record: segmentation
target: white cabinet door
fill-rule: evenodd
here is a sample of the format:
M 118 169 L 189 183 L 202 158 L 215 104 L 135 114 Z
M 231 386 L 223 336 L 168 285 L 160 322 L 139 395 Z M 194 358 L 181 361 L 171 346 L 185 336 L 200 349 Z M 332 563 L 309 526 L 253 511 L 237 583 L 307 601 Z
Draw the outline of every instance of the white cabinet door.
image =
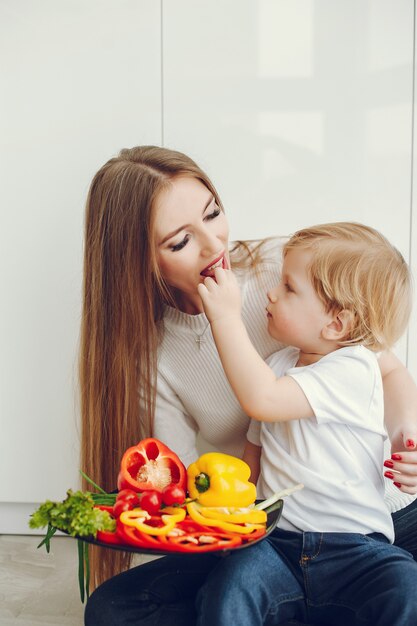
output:
M 63 499 L 67 487 L 78 487 L 79 428 L 77 422 L 77 358 L 81 297 L 83 214 L 88 186 L 96 170 L 122 148 L 142 143 L 161 143 L 161 4 L 152 0 L 38 0 L 2 0 L 0 8 L 0 55 L 2 59 L 1 170 L 1 281 L 2 287 L 1 328 L 1 455 L 0 502 L 5 503 L 28 503 L 51 499 Z M 18 529 L 17 519 L 10 515 L 10 505 L 3 504 L 0 519 L 13 527 L 0 530 L 12 532 Z
M 275 234 L 289 234 L 299 227 L 327 221 L 350 220 L 365 222 L 378 228 L 409 258 L 413 60 L 413 3 L 393 0 L 319 2 L 306 0 L 227 0 L 211 2 L 179 0 L 164 4 L 164 144 L 190 153 L 210 174 L 223 199 L 230 220 L 232 237 L 255 238 Z M 398 349 L 400 356 L 405 357 L 404 341 Z

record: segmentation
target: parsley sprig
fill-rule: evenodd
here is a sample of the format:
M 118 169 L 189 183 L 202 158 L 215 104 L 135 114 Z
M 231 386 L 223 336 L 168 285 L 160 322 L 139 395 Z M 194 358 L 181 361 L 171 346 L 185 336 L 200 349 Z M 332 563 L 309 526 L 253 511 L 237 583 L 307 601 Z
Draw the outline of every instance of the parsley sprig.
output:
M 114 505 L 116 494 L 108 494 L 81 471 L 82 476 L 100 493 L 67 490 L 67 498 L 60 502 L 55 502 L 48 500 L 41 504 L 31 516 L 29 522 L 31 529 L 48 527 L 45 536 L 37 548 L 45 545 L 46 551 L 50 553 L 50 541 L 58 529 L 74 537 L 96 538 L 98 530 L 115 531 L 116 522 L 108 512 L 95 507 L 95 505 Z M 90 574 L 88 554 L 88 543 L 78 539 L 78 575 L 81 601 L 84 602 L 85 597 L 89 596 L 89 582 Z

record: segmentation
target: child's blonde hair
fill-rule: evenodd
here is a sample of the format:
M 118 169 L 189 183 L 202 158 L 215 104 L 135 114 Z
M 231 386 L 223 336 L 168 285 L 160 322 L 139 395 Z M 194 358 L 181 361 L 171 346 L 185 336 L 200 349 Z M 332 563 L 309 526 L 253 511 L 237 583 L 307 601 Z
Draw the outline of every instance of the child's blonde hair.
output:
M 348 222 L 339 222 L 314 226 L 296 232 L 284 246 L 284 256 L 292 249 L 306 249 L 313 252 L 309 272 L 314 289 L 325 305 L 327 311 L 348 310 L 353 313 L 352 327 L 341 345 L 361 344 L 372 350 L 379 351 L 392 347 L 405 331 L 411 311 L 411 278 L 408 266 L 400 253 L 384 236 L 374 229 L 358 223 Z

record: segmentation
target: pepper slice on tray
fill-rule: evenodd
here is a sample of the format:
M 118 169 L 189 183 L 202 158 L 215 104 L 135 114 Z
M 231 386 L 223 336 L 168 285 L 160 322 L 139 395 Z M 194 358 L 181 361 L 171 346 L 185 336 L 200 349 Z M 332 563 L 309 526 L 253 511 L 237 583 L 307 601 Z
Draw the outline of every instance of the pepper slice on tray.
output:
M 122 458 L 118 480 L 118 489 L 132 489 L 136 492 L 141 492 L 149 490 L 155 490 L 161 492 L 169 485 L 176 484 L 185 490 L 187 476 L 185 467 L 177 455 L 160 441 L 154 438 L 147 438 L 126 450 Z
M 187 471 L 188 479 L 188 491 L 191 498 L 197 499 L 200 504 L 211 507 L 225 506 L 230 507 L 245 507 L 253 503 L 256 498 L 256 488 L 254 484 L 249 482 L 250 468 L 245 462 L 238 458 L 222 453 L 210 452 L 203 455 L 194 463 L 189 466 Z
M 172 536 L 168 535 L 166 539 L 168 544 L 172 546 L 176 551 L 187 552 L 203 552 L 216 551 L 220 549 L 230 549 L 242 544 L 242 540 L 240 536 L 224 532 L 215 532 L 211 530 L 208 533 L 203 531 L 197 531 L 186 533 L 182 535 Z
M 150 515 L 147 511 L 140 509 L 134 509 L 130 511 L 126 511 L 121 514 L 119 519 L 121 523 L 127 526 L 133 527 L 145 534 L 156 536 L 162 536 L 173 530 L 177 523 L 185 519 L 186 512 L 183 508 L 175 507 L 166 507 L 162 510 L 160 515 Z
M 213 507 L 201 506 L 198 510 L 201 515 L 206 518 L 230 522 L 239 524 L 242 523 L 249 523 L 262 524 L 267 522 L 267 515 L 265 511 L 247 507 L 243 508 L 231 507 Z
M 134 546 L 134 547 L 158 550 L 165 550 L 165 545 L 167 542 L 164 535 L 155 537 L 151 535 L 143 533 L 136 528 L 123 524 L 119 519 L 117 522 L 117 533 L 120 539 L 121 543 Z
M 234 523 L 225 521 L 221 519 L 213 519 L 205 517 L 201 514 L 201 509 L 205 508 L 195 502 L 187 503 L 187 512 L 194 521 L 202 525 L 215 527 L 219 529 L 244 535 L 248 535 L 254 531 L 263 529 L 265 533 L 265 524 L 255 523 Z
M 101 542 L 113 545 L 120 545 L 121 541 L 116 529 L 114 531 L 108 530 L 97 530 L 97 534 L 96 539 Z M 95 505 L 95 508 L 107 511 L 113 518 L 113 506 L 105 505 Z

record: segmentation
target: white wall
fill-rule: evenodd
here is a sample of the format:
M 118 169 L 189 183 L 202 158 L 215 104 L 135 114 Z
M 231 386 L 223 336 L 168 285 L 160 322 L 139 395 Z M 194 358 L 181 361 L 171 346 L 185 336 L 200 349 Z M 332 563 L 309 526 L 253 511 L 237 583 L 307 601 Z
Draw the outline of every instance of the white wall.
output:
M 360 220 L 381 229 L 401 250 L 417 272 L 416 206 L 412 198 L 413 148 L 413 46 L 414 4 L 412 0 L 141 0 L 0 0 L 0 48 L 4 94 L 1 114 L 1 240 L 3 300 L 1 327 L 1 376 L 0 532 L 25 532 L 27 515 L 37 501 L 64 497 L 67 487 L 77 485 L 78 449 L 76 390 L 76 361 L 80 307 L 83 208 L 88 184 L 96 169 L 121 148 L 149 142 L 186 151 L 208 171 L 222 195 L 234 238 L 290 233 L 302 225 L 338 219 Z M 417 318 L 415 312 L 409 332 L 408 365 L 417 381 Z M 398 355 L 407 360 L 407 338 L 397 348 Z

